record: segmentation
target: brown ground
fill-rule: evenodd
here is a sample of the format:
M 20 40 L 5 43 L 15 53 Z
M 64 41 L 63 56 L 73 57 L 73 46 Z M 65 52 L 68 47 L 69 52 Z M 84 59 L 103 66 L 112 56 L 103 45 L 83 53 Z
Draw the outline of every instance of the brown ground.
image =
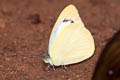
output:
M 100 53 L 105 45 L 110 39 L 114 33 L 120 29 L 120 0 L 0 0 L 0 80 L 91 80 L 92 74 L 97 60 L 100 54 Z M 86 26 L 92 33 L 94 37 L 96 45 L 96 49 L 95 54 L 92 58 L 88 60 L 78 64 L 67 66 L 69 71 L 65 71 L 62 67 L 57 67 L 55 71 L 51 68 L 47 71 L 44 69 L 48 66 L 43 62 L 41 55 L 48 51 L 47 50 L 50 33 L 55 22 L 62 9 L 70 3 L 73 3 L 78 9 L 81 17 Z M 39 14 L 40 16 L 40 21 L 39 18 Z

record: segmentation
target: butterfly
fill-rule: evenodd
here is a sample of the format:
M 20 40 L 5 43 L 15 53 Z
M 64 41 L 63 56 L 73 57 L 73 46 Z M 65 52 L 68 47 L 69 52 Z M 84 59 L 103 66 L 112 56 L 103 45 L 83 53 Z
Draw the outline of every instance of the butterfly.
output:
M 84 25 L 84 24 L 81 19 L 79 15 L 78 11 L 74 5 L 71 4 L 69 5 L 62 11 L 55 24 L 51 33 L 49 43 L 48 52 L 48 56 L 45 57 L 44 60 L 45 63 L 50 63 L 48 64 L 56 66 L 65 65 L 74 64 L 85 60 L 91 57 L 94 53 L 95 49 L 95 45 L 94 40 L 90 32 Z
M 120 31 L 118 31 L 113 37 L 110 42 L 107 43 L 109 44 L 107 44 L 102 52 L 100 57 L 97 63 L 93 76 L 93 80 L 120 80 Z

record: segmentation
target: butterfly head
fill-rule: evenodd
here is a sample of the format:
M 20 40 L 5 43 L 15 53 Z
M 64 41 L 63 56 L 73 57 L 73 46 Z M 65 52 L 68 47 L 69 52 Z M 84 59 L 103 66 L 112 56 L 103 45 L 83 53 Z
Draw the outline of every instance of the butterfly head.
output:
M 47 63 L 51 65 L 53 65 L 53 63 L 50 57 L 49 56 L 45 56 L 47 57 L 43 57 L 45 58 L 43 59 L 45 63 Z

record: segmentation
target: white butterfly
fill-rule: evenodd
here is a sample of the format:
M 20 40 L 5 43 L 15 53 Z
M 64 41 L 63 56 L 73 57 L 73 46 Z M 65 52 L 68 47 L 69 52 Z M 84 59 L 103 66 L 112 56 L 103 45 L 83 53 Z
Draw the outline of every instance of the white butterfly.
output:
M 75 7 L 74 5 L 70 5 L 66 7 L 62 12 L 58 18 L 53 28 L 50 38 L 49 43 L 49 47 L 48 51 L 49 57 L 45 57 L 44 60 L 45 63 L 50 63 L 52 65 L 58 66 L 63 65 L 67 65 L 76 63 L 80 62 L 89 58 L 94 54 L 95 46 L 93 38 L 91 34 L 88 30 L 89 29 L 86 29 L 79 15 L 78 11 Z

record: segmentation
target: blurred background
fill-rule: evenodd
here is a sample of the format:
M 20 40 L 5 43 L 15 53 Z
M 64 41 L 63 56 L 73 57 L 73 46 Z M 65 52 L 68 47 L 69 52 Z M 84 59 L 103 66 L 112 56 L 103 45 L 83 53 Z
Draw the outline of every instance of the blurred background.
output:
M 96 63 L 102 51 L 106 44 L 111 38 L 120 28 L 120 0 L 0 0 L 0 80 L 91 80 L 92 74 L 93 74 Z M 41 55 L 47 53 L 48 43 L 50 34 L 56 20 L 59 15 L 64 8 L 70 4 L 74 4 L 78 10 L 81 18 L 83 21 L 85 25 L 91 32 L 95 40 L 96 48 L 95 54 L 93 57 L 86 61 L 73 65 L 67 66 L 68 70 L 69 71 L 65 71 L 65 69 L 61 67 L 57 67 L 55 71 L 51 68 L 47 71 L 45 70 L 47 66 L 48 65 L 43 62 Z

